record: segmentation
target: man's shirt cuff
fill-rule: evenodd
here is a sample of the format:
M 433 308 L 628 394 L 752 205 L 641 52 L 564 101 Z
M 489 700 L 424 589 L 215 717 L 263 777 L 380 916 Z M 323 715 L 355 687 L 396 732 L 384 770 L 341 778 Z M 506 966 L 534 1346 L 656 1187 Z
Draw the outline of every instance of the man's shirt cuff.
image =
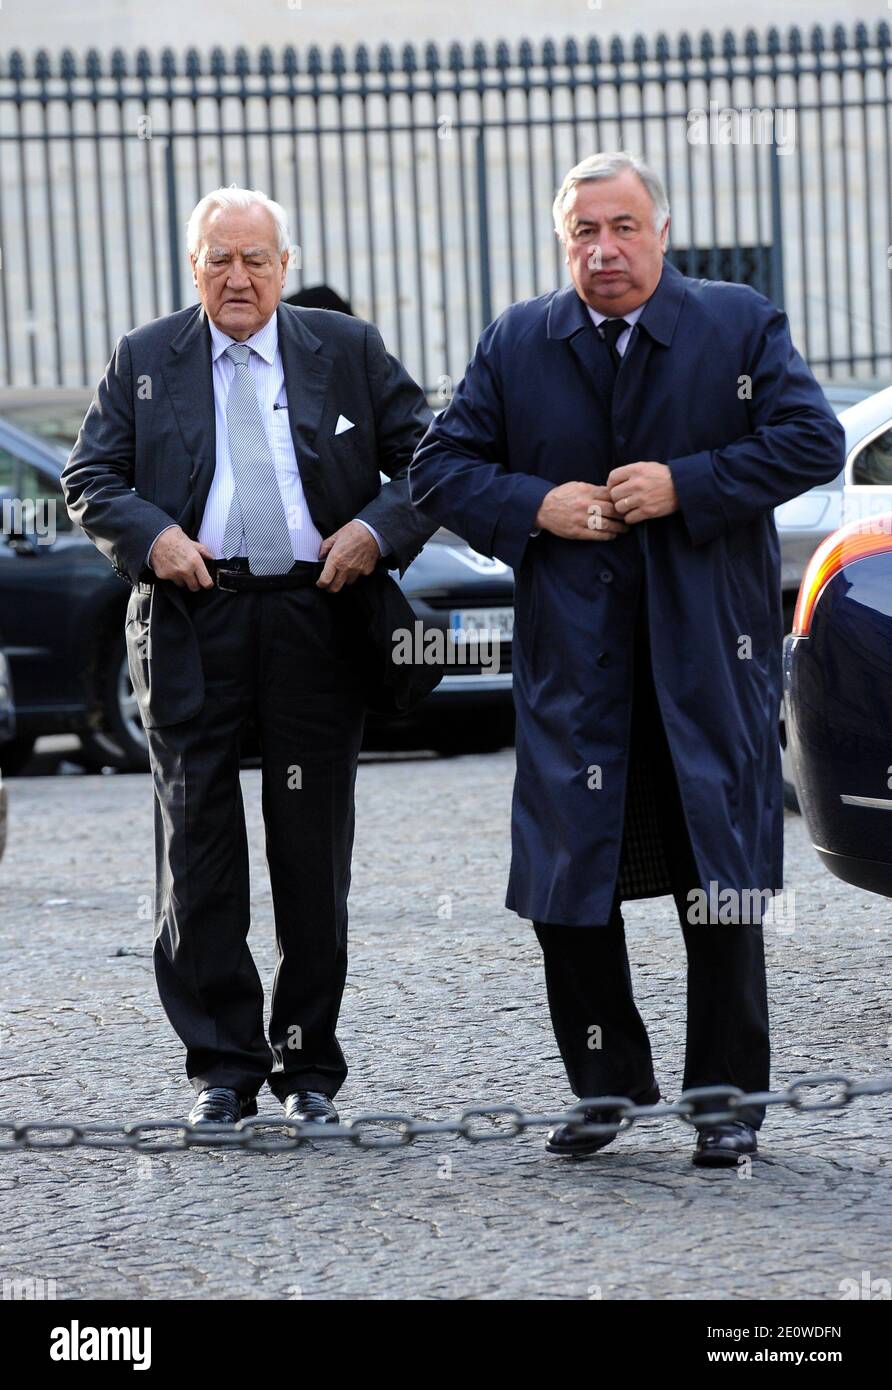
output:
M 160 531 L 158 533 L 150 546 L 146 556 L 146 566 L 151 568 L 151 554 L 155 544 L 160 535 L 173 526 L 177 525 L 177 523 L 171 523 L 171 525 L 165 527 Z
M 384 556 L 391 553 L 392 548 L 371 525 L 361 518 L 356 518 L 369 532 L 374 538 L 379 548 L 381 555 Z

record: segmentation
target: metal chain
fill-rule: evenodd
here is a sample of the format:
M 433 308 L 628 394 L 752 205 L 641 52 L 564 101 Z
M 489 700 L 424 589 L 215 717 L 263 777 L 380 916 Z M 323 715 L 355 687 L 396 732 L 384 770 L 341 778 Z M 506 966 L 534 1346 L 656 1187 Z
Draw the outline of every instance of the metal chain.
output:
M 892 1094 L 892 1074 L 856 1081 L 836 1072 L 797 1077 L 785 1090 L 747 1093 L 732 1086 L 720 1085 L 687 1089 L 677 1102 L 640 1106 L 624 1096 L 585 1097 L 565 1112 L 534 1114 L 512 1104 L 479 1104 L 466 1107 L 457 1121 L 428 1121 L 398 1113 L 368 1113 L 335 1125 L 251 1117 L 234 1124 L 197 1125 L 175 1120 L 142 1120 L 120 1124 L 71 1122 L 58 1120 L 22 1122 L 0 1121 L 0 1152 L 49 1151 L 76 1147 L 129 1150 L 144 1153 L 159 1153 L 192 1148 L 219 1147 L 270 1153 L 296 1150 L 308 1142 L 346 1141 L 363 1150 L 387 1150 L 407 1146 L 422 1137 L 453 1136 L 475 1144 L 512 1138 L 534 1130 L 567 1123 L 577 1135 L 599 1137 L 630 1129 L 636 1122 L 672 1116 L 696 1128 L 740 1119 L 740 1112 L 752 1106 L 784 1106 L 804 1114 L 844 1109 L 857 1098 Z M 829 1086 L 835 1087 L 830 1099 L 807 1099 L 808 1091 Z M 586 1121 L 581 1113 L 589 1108 L 604 1112 L 605 1118 L 598 1122 Z

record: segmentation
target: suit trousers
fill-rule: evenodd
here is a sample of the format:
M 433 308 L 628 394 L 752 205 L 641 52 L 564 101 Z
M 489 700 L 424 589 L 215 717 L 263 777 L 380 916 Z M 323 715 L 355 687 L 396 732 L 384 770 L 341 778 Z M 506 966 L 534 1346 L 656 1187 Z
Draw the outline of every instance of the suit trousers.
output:
M 770 1043 L 762 924 L 695 924 L 688 921 L 689 891 L 701 887 L 652 675 L 645 595 L 641 592 L 636 627 L 630 747 L 650 768 L 649 782 L 655 796 L 663 850 L 687 955 L 687 1022 L 683 1089 L 725 1083 L 751 1092 L 769 1089 Z M 540 922 L 533 923 L 543 952 L 546 985 L 553 1027 L 572 1091 L 579 1098 L 607 1095 L 627 1096 L 640 1103 L 654 1103 L 659 1097 L 648 1034 L 634 1001 L 618 881 L 608 922 L 584 927 Z M 764 1105 L 742 1111 L 740 1117 L 759 1128 L 764 1120 Z M 626 797 L 624 842 L 628 839 L 635 809 Z
M 147 731 L 155 793 L 155 973 L 162 1005 L 186 1049 L 186 1073 L 194 1089 L 225 1085 L 253 1097 L 266 1081 L 280 1100 L 296 1089 L 314 1089 L 334 1097 L 348 1072 L 335 1032 L 347 969 L 347 907 L 354 828 L 354 784 L 365 710 L 333 623 L 332 596 L 310 585 L 296 589 L 231 593 L 218 588 L 183 592 L 199 644 L 206 691 L 203 708 L 190 720 Z M 245 730 L 253 723 L 259 736 L 262 765 L 262 809 L 277 947 L 267 1041 L 262 984 L 247 943 L 251 915 L 248 847 L 240 777 L 240 758 Z

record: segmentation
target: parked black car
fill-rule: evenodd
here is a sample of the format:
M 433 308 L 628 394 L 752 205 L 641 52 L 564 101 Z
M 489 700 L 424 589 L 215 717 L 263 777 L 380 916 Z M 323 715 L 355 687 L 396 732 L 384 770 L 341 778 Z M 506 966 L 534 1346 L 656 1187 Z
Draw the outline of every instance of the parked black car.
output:
M 129 588 L 67 514 L 59 482 L 68 449 L 22 429 L 0 415 L 0 622 L 5 634 L 16 692 L 17 734 L 0 751 L 0 766 L 11 774 L 25 766 L 38 735 L 77 732 L 88 765 L 138 770 L 148 767 L 147 745 L 129 679 L 123 633 Z M 504 564 L 475 554 L 460 538 L 440 531 L 400 581 L 426 631 L 441 630 L 455 659 L 443 681 L 415 715 L 414 725 L 424 745 L 446 752 L 480 750 L 510 742 L 513 726 L 511 682 L 512 573 Z M 480 626 L 499 630 L 501 638 L 483 663 L 461 660 L 475 651 L 466 634 Z M 394 732 L 370 720 L 367 742 L 391 743 Z
M 4 650 L 0 646 L 0 748 L 9 743 L 15 736 L 15 713 L 9 664 Z M 8 796 L 7 789 L 3 781 L 2 769 L 0 769 L 0 859 L 6 847 L 8 819 Z
M 892 568 L 892 517 L 891 513 L 851 521 L 823 541 L 809 563 L 799 595 L 792 634 L 784 642 L 784 675 L 788 736 L 800 794 L 800 804 L 816 850 L 828 869 L 846 882 L 892 897 Z

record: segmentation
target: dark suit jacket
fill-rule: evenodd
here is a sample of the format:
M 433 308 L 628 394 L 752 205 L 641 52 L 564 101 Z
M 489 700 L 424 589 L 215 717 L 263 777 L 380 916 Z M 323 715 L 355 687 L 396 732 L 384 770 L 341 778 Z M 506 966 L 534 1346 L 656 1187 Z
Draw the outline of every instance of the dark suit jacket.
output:
M 158 727 L 192 717 L 203 705 L 204 691 L 200 655 L 182 592 L 172 581 L 139 582 L 155 578 L 144 564 L 150 545 L 162 528 L 175 521 L 196 539 L 217 462 L 210 331 L 204 308 L 193 306 L 140 327 L 120 337 L 61 477 L 69 513 L 133 588 L 127 612 L 128 629 L 143 629 L 138 668 L 131 671 L 146 727 Z M 278 304 L 278 332 L 293 441 L 308 509 L 316 527 L 324 537 L 358 516 L 369 523 L 393 549 L 382 563 L 403 573 L 436 526 L 411 506 L 406 475 L 414 450 L 432 417 L 421 389 L 385 347 L 374 325 L 336 312 Z M 354 422 L 354 429 L 334 434 L 341 413 Z M 380 471 L 392 480 L 382 487 Z

